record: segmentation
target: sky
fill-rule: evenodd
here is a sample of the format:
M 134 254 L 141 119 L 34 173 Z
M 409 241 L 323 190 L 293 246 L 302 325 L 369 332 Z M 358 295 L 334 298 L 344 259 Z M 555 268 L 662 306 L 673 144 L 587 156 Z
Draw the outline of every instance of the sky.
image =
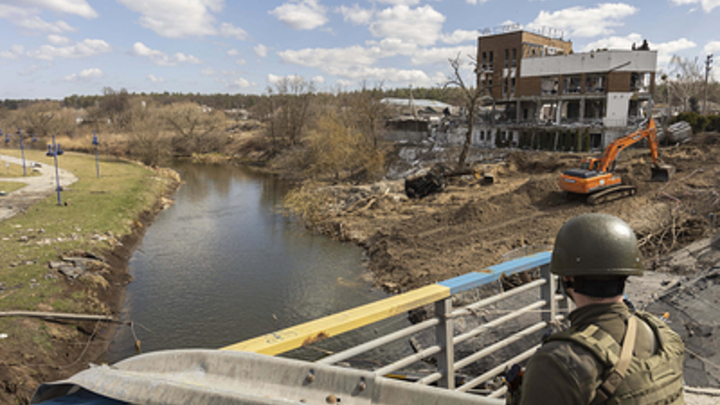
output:
M 715 53 L 714 79 L 720 79 L 720 0 L 642 0 L 614 2 L 585 2 L 558 0 L 359 0 L 351 1 L 317 0 L 242 1 L 221 0 L 0 0 L 0 98 L 61 98 L 74 94 L 101 94 L 103 87 L 124 88 L 131 92 L 156 92 L 261 94 L 283 77 L 299 76 L 311 82 L 320 91 L 353 90 L 363 83 L 386 87 L 432 87 L 443 83 L 450 72 L 448 59 L 461 55 L 468 81 L 471 74 L 470 55 L 474 55 L 478 36 L 483 30 L 517 23 L 526 29 L 550 28 L 562 31 L 565 39 L 571 39 L 575 53 L 601 48 L 627 49 L 647 38 L 652 50 L 658 50 L 658 68 L 667 71 L 672 55 L 705 60 L 706 54 Z

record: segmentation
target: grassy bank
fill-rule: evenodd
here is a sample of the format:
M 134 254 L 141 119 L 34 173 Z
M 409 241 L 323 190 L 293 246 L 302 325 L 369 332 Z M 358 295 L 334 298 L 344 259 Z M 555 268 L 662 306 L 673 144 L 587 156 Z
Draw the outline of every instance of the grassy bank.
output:
M 112 314 L 118 311 L 123 289 L 128 280 L 125 261 L 131 250 L 127 247 L 129 237 L 143 230 L 141 219 L 149 217 L 161 196 L 175 180 L 163 172 L 153 170 L 135 163 L 109 158 L 101 160 L 101 178 L 96 178 L 94 156 L 67 153 L 60 157 L 60 167 L 76 175 L 80 180 L 64 189 L 61 197 L 67 205 L 59 206 L 55 194 L 32 206 L 27 211 L 0 223 L 0 311 L 19 310 L 66 312 L 90 314 Z M 39 382 L 68 375 L 84 367 L 105 349 L 112 328 L 102 325 L 75 323 L 54 323 L 28 318 L 0 318 L 0 332 L 8 335 L 0 342 L 0 403 L 25 402 Z M 48 262 L 80 251 L 89 251 L 107 258 L 107 263 L 72 281 L 48 266 Z M 54 160 L 37 151 L 26 152 L 26 158 L 51 166 Z M 2 153 L 15 156 L 17 151 L 2 150 Z
M 5 178 L 20 177 L 24 176 L 23 167 L 22 165 L 0 161 L 0 178 Z M 17 153 L 13 150 L 4 149 L 0 149 L 0 154 L 15 156 Z M 36 176 L 40 174 L 33 171 L 28 162 L 26 168 L 27 176 Z
M 9 193 L 17 190 L 21 188 L 26 186 L 26 184 L 24 183 L 0 180 L 0 192 L 4 192 Z

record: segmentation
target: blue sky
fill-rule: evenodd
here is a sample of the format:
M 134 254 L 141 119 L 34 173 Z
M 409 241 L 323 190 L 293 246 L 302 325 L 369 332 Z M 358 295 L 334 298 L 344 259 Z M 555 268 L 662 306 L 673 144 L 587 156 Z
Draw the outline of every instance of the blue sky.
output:
M 0 98 L 60 98 L 73 94 L 99 94 L 105 86 L 137 92 L 262 93 L 280 77 L 298 75 L 312 81 L 319 90 L 354 89 L 361 81 L 393 87 L 438 85 L 449 71 L 447 58 L 474 53 L 478 30 L 514 22 L 533 29 L 544 26 L 562 30 L 577 52 L 599 48 L 626 48 L 646 37 L 659 54 L 659 69 L 666 69 L 671 55 L 705 58 L 706 53 L 715 53 L 720 61 L 720 0 L 645 0 L 610 2 L 585 2 L 558 0 L 363 0 L 348 1 L 310 0 L 252 1 L 207 0 L 0 0 Z M 716 63 L 715 77 L 720 79 L 720 64 Z

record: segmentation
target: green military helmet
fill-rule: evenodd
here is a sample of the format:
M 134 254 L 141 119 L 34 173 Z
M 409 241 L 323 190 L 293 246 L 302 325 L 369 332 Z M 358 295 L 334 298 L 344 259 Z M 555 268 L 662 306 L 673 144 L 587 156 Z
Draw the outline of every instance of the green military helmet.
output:
M 567 221 L 559 231 L 554 246 L 550 267 L 552 273 L 562 276 L 620 276 L 643 275 L 642 257 L 638 247 L 637 239 L 633 230 L 627 223 L 616 217 L 606 214 L 592 213 L 580 215 Z

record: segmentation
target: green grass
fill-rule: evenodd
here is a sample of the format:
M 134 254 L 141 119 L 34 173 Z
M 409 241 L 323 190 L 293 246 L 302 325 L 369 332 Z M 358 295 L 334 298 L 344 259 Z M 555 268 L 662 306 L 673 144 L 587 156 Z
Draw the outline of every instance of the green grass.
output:
M 72 153 L 67 153 L 59 157 L 59 166 L 75 174 L 80 179 L 72 185 L 63 185 L 62 200 L 68 206 L 58 206 L 56 194 L 32 206 L 23 214 L 19 214 L 0 223 L 0 280 L 5 286 L 6 290 L 0 294 L 0 310 L 35 310 L 40 303 L 52 306 L 55 310 L 67 312 L 81 312 L 91 310 L 91 300 L 82 294 L 65 295 L 66 281 L 59 278 L 44 279 L 44 275 L 51 273 L 47 265 L 48 261 L 57 259 L 59 255 L 77 249 L 96 251 L 111 247 L 111 241 L 95 241 L 92 236 L 99 235 L 119 237 L 130 232 L 136 219 L 145 210 L 150 209 L 167 183 L 150 169 L 134 163 L 109 158 L 101 160 L 101 178 L 96 178 L 94 156 Z M 46 157 L 41 151 L 26 151 L 26 158 L 48 165 L 53 165 L 53 159 Z M 19 155 L 19 151 L 2 150 L 7 155 Z M 40 285 L 31 289 L 32 278 Z M 37 243 L 49 240 L 53 242 L 45 246 Z
M 15 164 L 0 160 L 0 178 L 24 177 L 23 166 L 20 164 Z M 18 155 L 19 158 L 19 152 L 14 150 L 0 149 L 0 154 L 12 156 Z M 27 176 L 39 176 L 41 173 L 34 172 L 30 166 L 30 163 L 26 161 L 26 168 Z M 27 159 L 27 153 L 26 156 Z
M 2 181 L 0 179 L 0 191 L 3 191 L 7 193 L 10 193 L 26 186 L 26 185 L 27 184 L 18 182 Z M 1 195 L 0 198 L 2 198 Z

